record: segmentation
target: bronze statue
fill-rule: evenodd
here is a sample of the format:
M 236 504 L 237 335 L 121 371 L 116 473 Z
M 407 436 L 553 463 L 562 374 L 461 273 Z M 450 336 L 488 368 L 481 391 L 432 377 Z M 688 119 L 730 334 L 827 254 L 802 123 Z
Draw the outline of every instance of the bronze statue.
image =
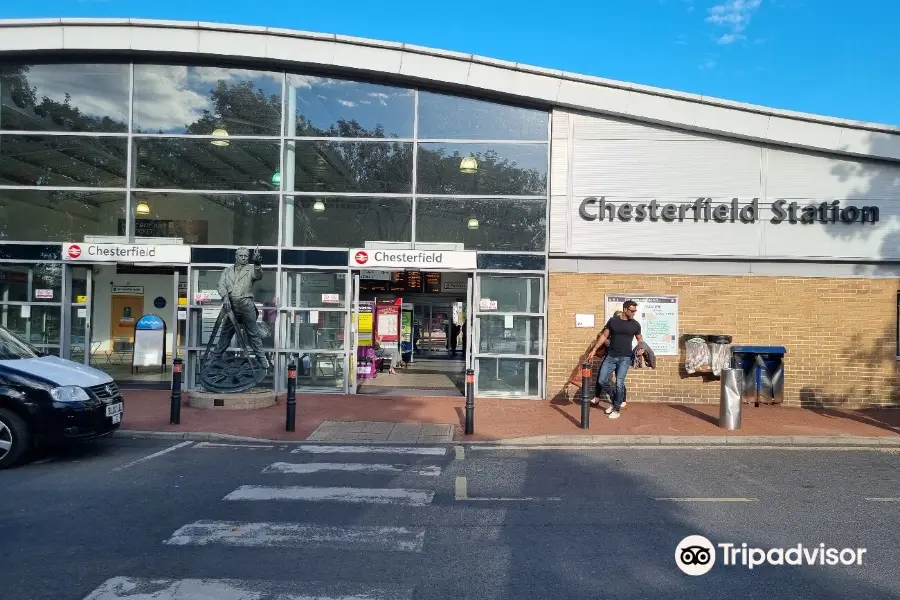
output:
M 247 390 L 260 383 L 271 366 L 262 348 L 262 341 L 257 322 L 258 311 L 255 305 L 252 290 L 254 283 L 262 279 L 262 260 L 258 249 L 254 252 L 253 265 L 249 264 L 250 253 L 246 247 L 236 249 L 234 265 L 223 270 L 217 288 L 222 300 L 222 307 L 210 337 L 205 358 L 201 370 L 201 383 L 206 389 L 216 392 L 234 392 Z M 223 355 L 236 333 L 242 348 L 241 356 L 223 359 Z M 222 331 L 214 348 L 210 349 L 221 323 Z

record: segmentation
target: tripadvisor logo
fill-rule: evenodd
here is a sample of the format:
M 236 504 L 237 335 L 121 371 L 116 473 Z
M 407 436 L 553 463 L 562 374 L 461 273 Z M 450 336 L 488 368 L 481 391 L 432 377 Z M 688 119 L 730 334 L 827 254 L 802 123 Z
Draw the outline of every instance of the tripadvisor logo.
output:
M 697 576 L 707 574 L 719 560 L 722 566 L 753 568 L 763 565 L 778 566 L 811 566 L 862 565 L 863 555 L 868 551 L 864 548 L 840 548 L 826 547 L 824 543 L 809 547 L 800 544 L 787 548 L 778 547 L 766 549 L 754 547 L 749 547 L 747 543 L 722 543 L 714 544 L 704 536 L 692 535 L 681 540 L 675 549 L 675 561 L 680 570 L 688 575 Z

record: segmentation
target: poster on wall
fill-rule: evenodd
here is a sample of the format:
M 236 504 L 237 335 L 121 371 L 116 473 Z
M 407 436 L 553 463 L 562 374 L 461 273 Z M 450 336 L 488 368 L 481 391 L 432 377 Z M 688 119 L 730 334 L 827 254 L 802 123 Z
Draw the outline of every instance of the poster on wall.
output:
M 624 302 L 628 300 L 632 300 L 637 303 L 637 312 L 634 317 L 640 324 L 644 340 L 657 356 L 678 356 L 678 296 L 612 295 L 608 294 L 605 297 L 605 316 L 604 325 L 613 315 L 615 311 L 621 310 Z M 633 346 L 637 345 L 635 340 Z
M 359 301 L 358 322 L 358 346 L 371 346 L 373 341 L 373 328 L 374 302 L 368 301 Z

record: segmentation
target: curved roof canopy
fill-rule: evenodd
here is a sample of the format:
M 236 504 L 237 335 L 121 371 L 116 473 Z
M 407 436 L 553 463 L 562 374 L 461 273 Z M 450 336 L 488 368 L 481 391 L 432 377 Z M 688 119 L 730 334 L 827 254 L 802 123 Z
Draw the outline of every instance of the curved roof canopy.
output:
M 520 64 L 512 62 L 406 44 L 283 29 L 206 23 L 131 19 L 44 19 L 36 20 L 0 20 L 0 59 L 11 54 L 104 52 L 109 54 L 176 55 L 189 62 L 191 55 L 228 59 L 249 59 L 289 68 L 315 67 L 441 86 L 471 93 L 479 92 L 541 104 L 614 116 L 728 137 L 843 155 L 900 162 L 900 127 L 855 121 L 775 109 Z

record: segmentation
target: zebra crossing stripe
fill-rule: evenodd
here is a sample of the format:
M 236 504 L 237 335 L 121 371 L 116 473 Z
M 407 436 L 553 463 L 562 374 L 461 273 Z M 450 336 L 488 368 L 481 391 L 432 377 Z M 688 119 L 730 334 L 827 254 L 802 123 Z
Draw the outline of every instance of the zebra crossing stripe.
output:
M 387 464 L 347 463 L 308 463 L 298 464 L 282 462 L 277 462 L 263 469 L 263 474 L 310 474 L 326 472 L 371 473 L 409 473 L 415 475 L 435 477 L 440 475 L 442 470 L 440 466 L 411 466 Z
M 425 529 L 394 526 L 340 526 L 314 525 L 286 522 L 195 521 L 176 530 L 165 544 L 176 546 L 196 546 L 219 545 L 238 547 L 271 547 L 312 549 L 333 548 L 361 551 L 421 552 L 424 543 Z
M 412 506 L 425 506 L 431 503 L 435 494 L 433 491 L 386 488 L 319 487 L 291 486 L 269 486 L 243 485 L 223 498 L 227 500 L 267 501 L 276 500 L 301 501 L 330 501 L 361 504 L 394 504 Z
M 412 600 L 412 588 L 398 585 L 367 585 L 355 583 L 324 583 L 289 580 L 285 581 L 220 579 L 168 579 L 156 578 L 150 579 L 123 577 L 110 578 L 83 600 L 291 600 L 316 599 L 341 600 Z
M 326 445 L 302 445 L 290 451 L 293 453 L 336 454 L 356 454 L 360 453 L 371 454 L 391 454 L 437 456 L 445 456 L 448 448 L 417 446 L 388 446 L 372 445 L 350 446 Z

